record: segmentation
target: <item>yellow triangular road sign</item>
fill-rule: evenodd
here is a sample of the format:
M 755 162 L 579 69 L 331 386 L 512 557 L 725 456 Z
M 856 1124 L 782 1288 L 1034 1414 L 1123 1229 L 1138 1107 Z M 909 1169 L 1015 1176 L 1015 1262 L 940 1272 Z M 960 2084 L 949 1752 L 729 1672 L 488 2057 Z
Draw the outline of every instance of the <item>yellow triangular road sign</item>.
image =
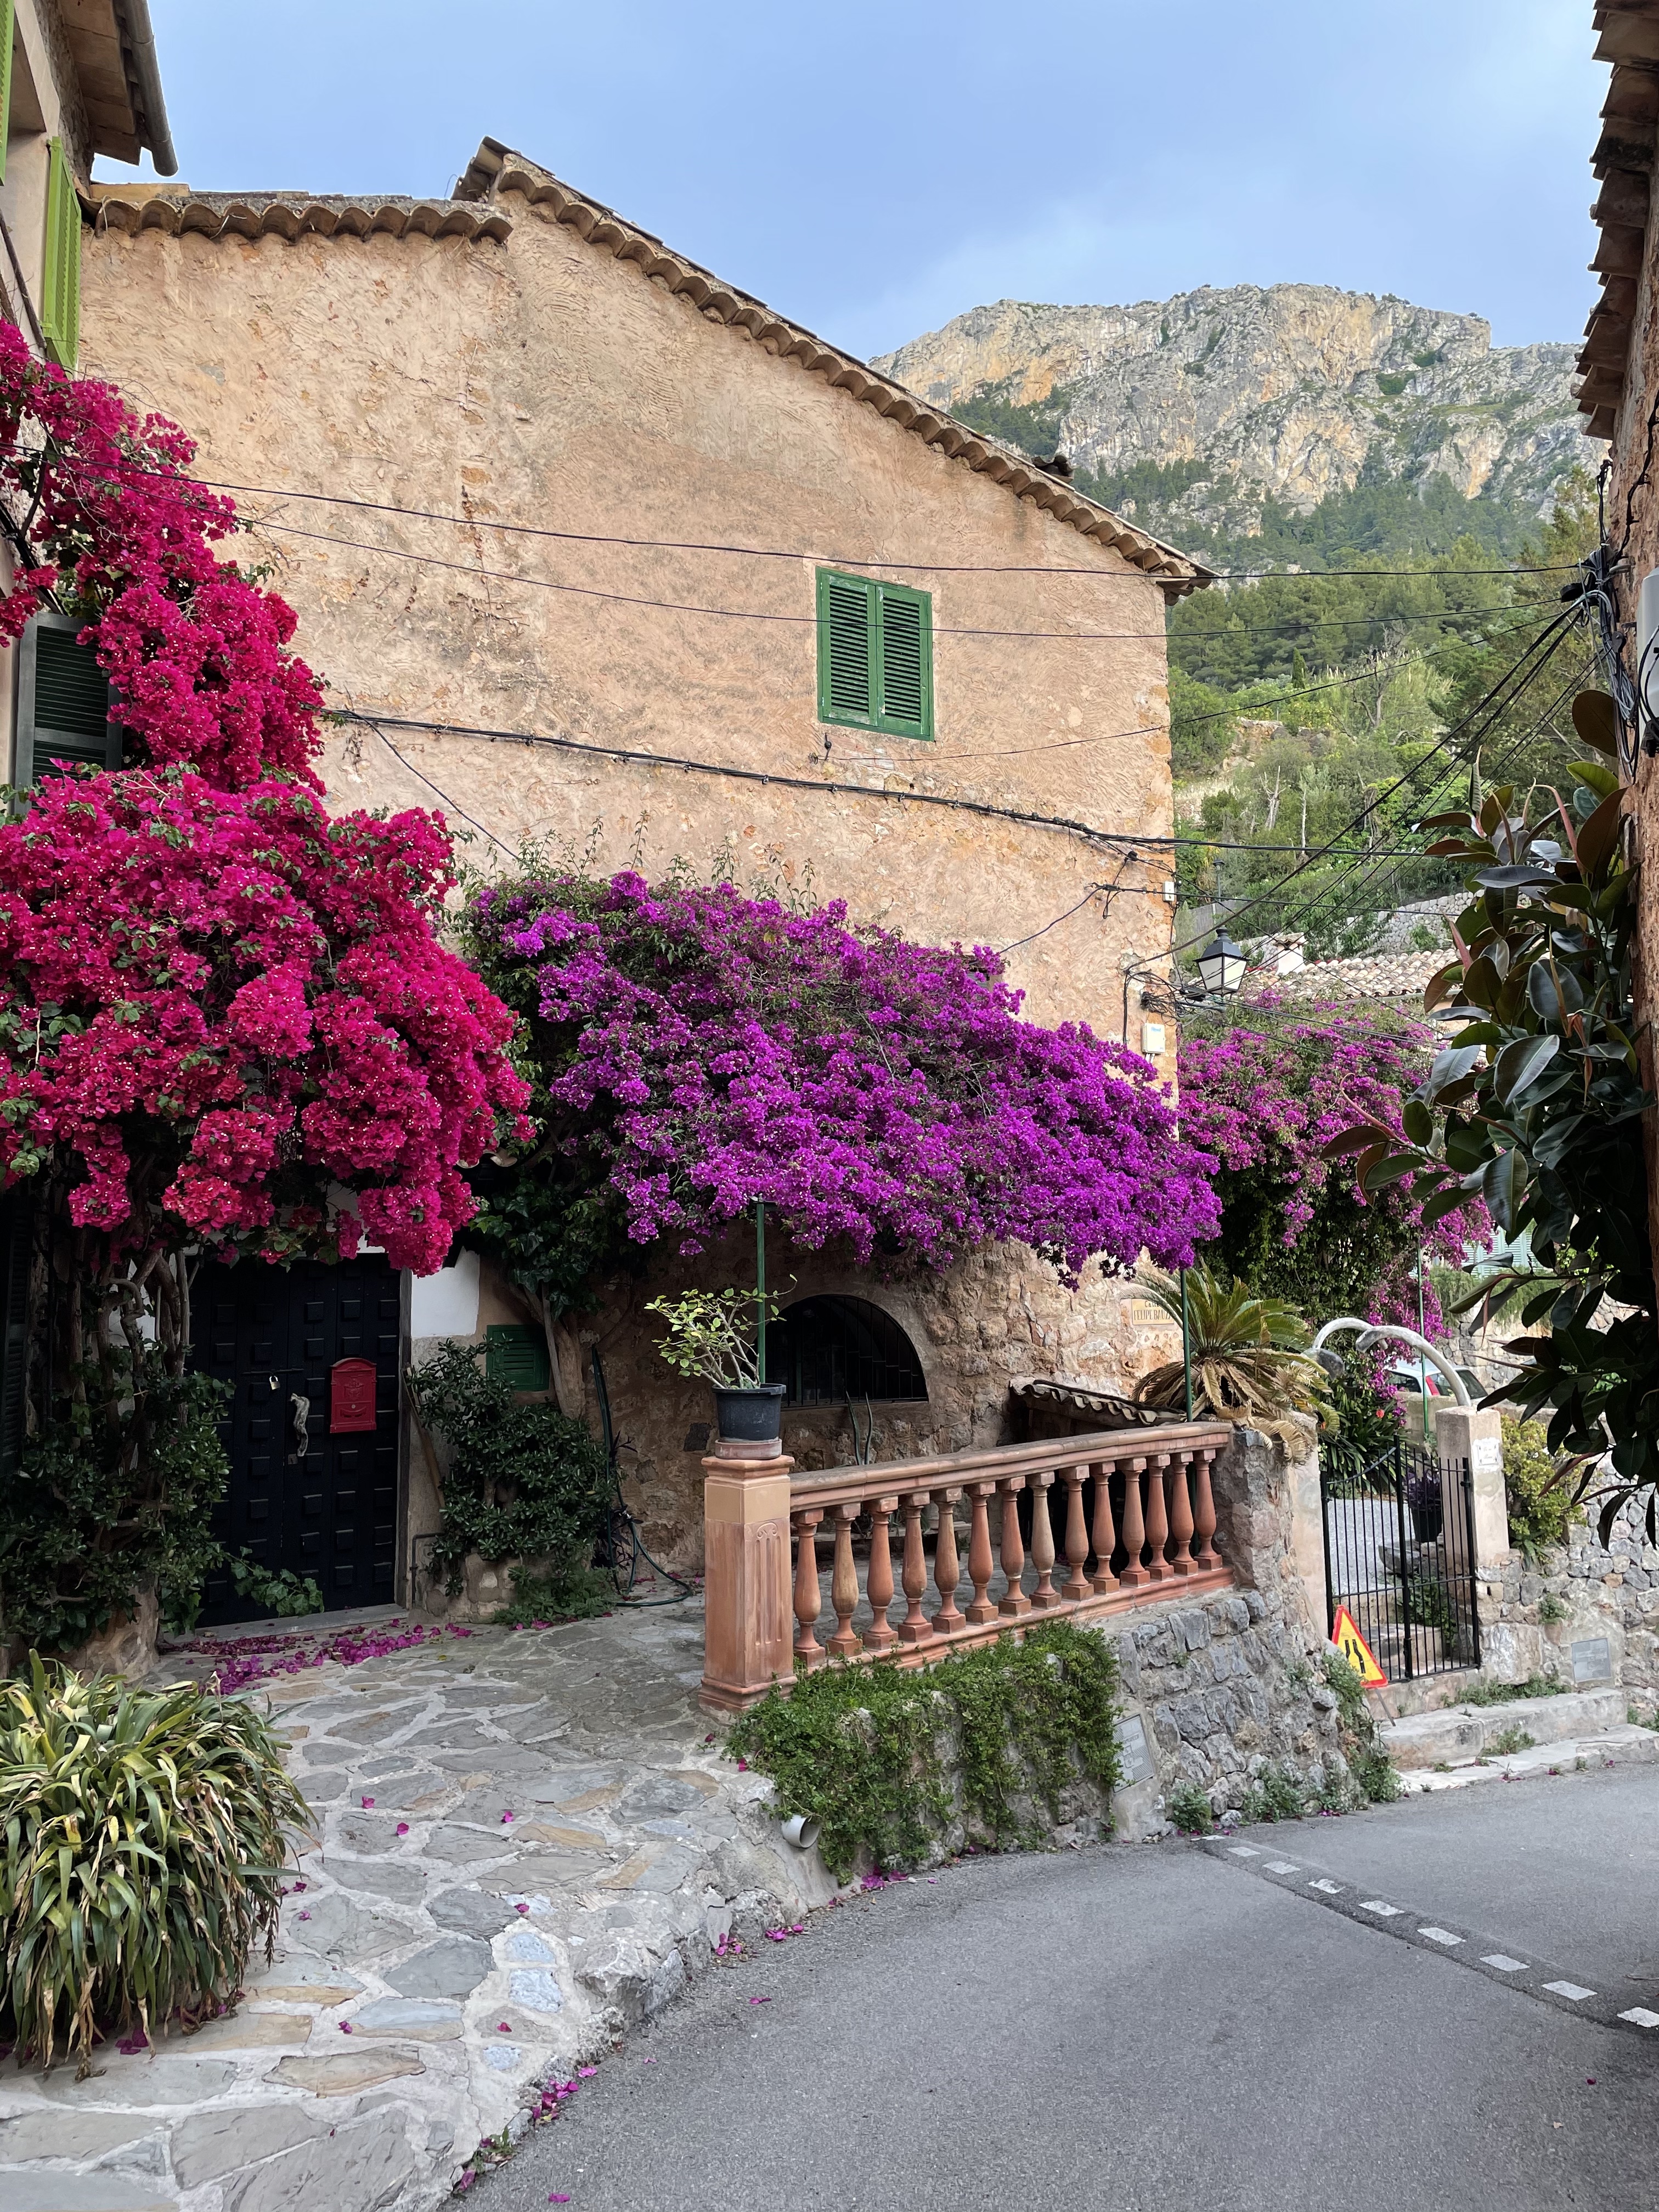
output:
M 1330 1638 L 1360 1678 L 1363 1686 L 1368 1688 L 1386 1685 L 1389 1679 L 1345 1606 L 1338 1606 Z

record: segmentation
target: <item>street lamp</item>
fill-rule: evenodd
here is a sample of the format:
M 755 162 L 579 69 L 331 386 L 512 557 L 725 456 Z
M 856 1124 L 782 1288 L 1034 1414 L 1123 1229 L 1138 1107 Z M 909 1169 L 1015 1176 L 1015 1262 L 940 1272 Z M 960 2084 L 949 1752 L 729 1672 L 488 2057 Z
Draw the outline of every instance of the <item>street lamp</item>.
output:
M 1197 956 L 1196 965 L 1206 996 L 1229 996 L 1237 994 L 1242 986 L 1248 964 L 1246 953 L 1221 930 Z

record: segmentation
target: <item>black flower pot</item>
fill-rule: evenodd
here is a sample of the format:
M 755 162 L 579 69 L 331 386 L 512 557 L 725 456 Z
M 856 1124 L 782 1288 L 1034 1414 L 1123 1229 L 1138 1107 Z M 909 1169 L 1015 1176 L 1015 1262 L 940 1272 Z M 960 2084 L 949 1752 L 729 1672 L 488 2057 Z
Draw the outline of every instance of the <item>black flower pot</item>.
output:
M 1412 1502 L 1409 1508 L 1417 1540 L 1420 1545 L 1436 1542 L 1441 1535 L 1443 1522 L 1443 1499 L 1437 1497 L 1420 1503 Z
M 722 1441 L 762 1443 L 781 1440 L 781 1414 L 787 1386 L 781 1383 L 714 1389 L 718 1435 Z

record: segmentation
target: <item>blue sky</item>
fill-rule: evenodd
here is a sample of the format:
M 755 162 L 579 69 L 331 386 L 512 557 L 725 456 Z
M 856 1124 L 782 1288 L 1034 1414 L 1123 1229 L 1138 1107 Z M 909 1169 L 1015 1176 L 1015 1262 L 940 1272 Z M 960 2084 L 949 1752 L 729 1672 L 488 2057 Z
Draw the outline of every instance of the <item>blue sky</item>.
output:
M 1592 63 L 1589 0 L 1052 0 L 1028 17 L 1018 5 L 844 0 L 839 8 L 726 0 L 611 0 L 580 8 L 538 0 L 150 0 L 182 178 L 200 188 L 445 193 L 485 133 L 501 138 L 770 304 L 861 355 L 886 349 L 987 300 L 1133 302 L 1207 283 L 1322 282 L 1490 317 L 1498 343 L 1576 337 L 1591 301 L 1589 163 L 1607 71 Z

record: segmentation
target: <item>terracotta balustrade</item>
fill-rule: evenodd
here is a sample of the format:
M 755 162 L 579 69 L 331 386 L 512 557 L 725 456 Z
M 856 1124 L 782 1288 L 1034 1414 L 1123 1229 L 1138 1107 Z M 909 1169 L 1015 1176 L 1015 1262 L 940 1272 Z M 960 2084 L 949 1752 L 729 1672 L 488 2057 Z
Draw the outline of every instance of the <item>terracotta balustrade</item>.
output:
M 1048 1439 L 1031 1443 L 792 1476 L 786 1459 L 735 1475 L 729 1463 L 709 1460 L 709 1496 L 721 1495 L 723 1560 L 739 1562 L 709 1574 L 704 1703 L 730 1710 L 754 1702 L 765 1681 L 786 1675 L 782 1629 L 793 1607 L 793 1663 L 805 1670 L 888 1656 L 908 1666 L 1051 1619 L 1097 1616 L 1232 1583 L 1218 1548 L 1210 1468 L 1232 1432 L 1222 1425 L 1203 1423 Z M 957 1515 L 966 1519 L 965 1571 Z M 972 1597 L 961 1604 L 964 1571 Z

